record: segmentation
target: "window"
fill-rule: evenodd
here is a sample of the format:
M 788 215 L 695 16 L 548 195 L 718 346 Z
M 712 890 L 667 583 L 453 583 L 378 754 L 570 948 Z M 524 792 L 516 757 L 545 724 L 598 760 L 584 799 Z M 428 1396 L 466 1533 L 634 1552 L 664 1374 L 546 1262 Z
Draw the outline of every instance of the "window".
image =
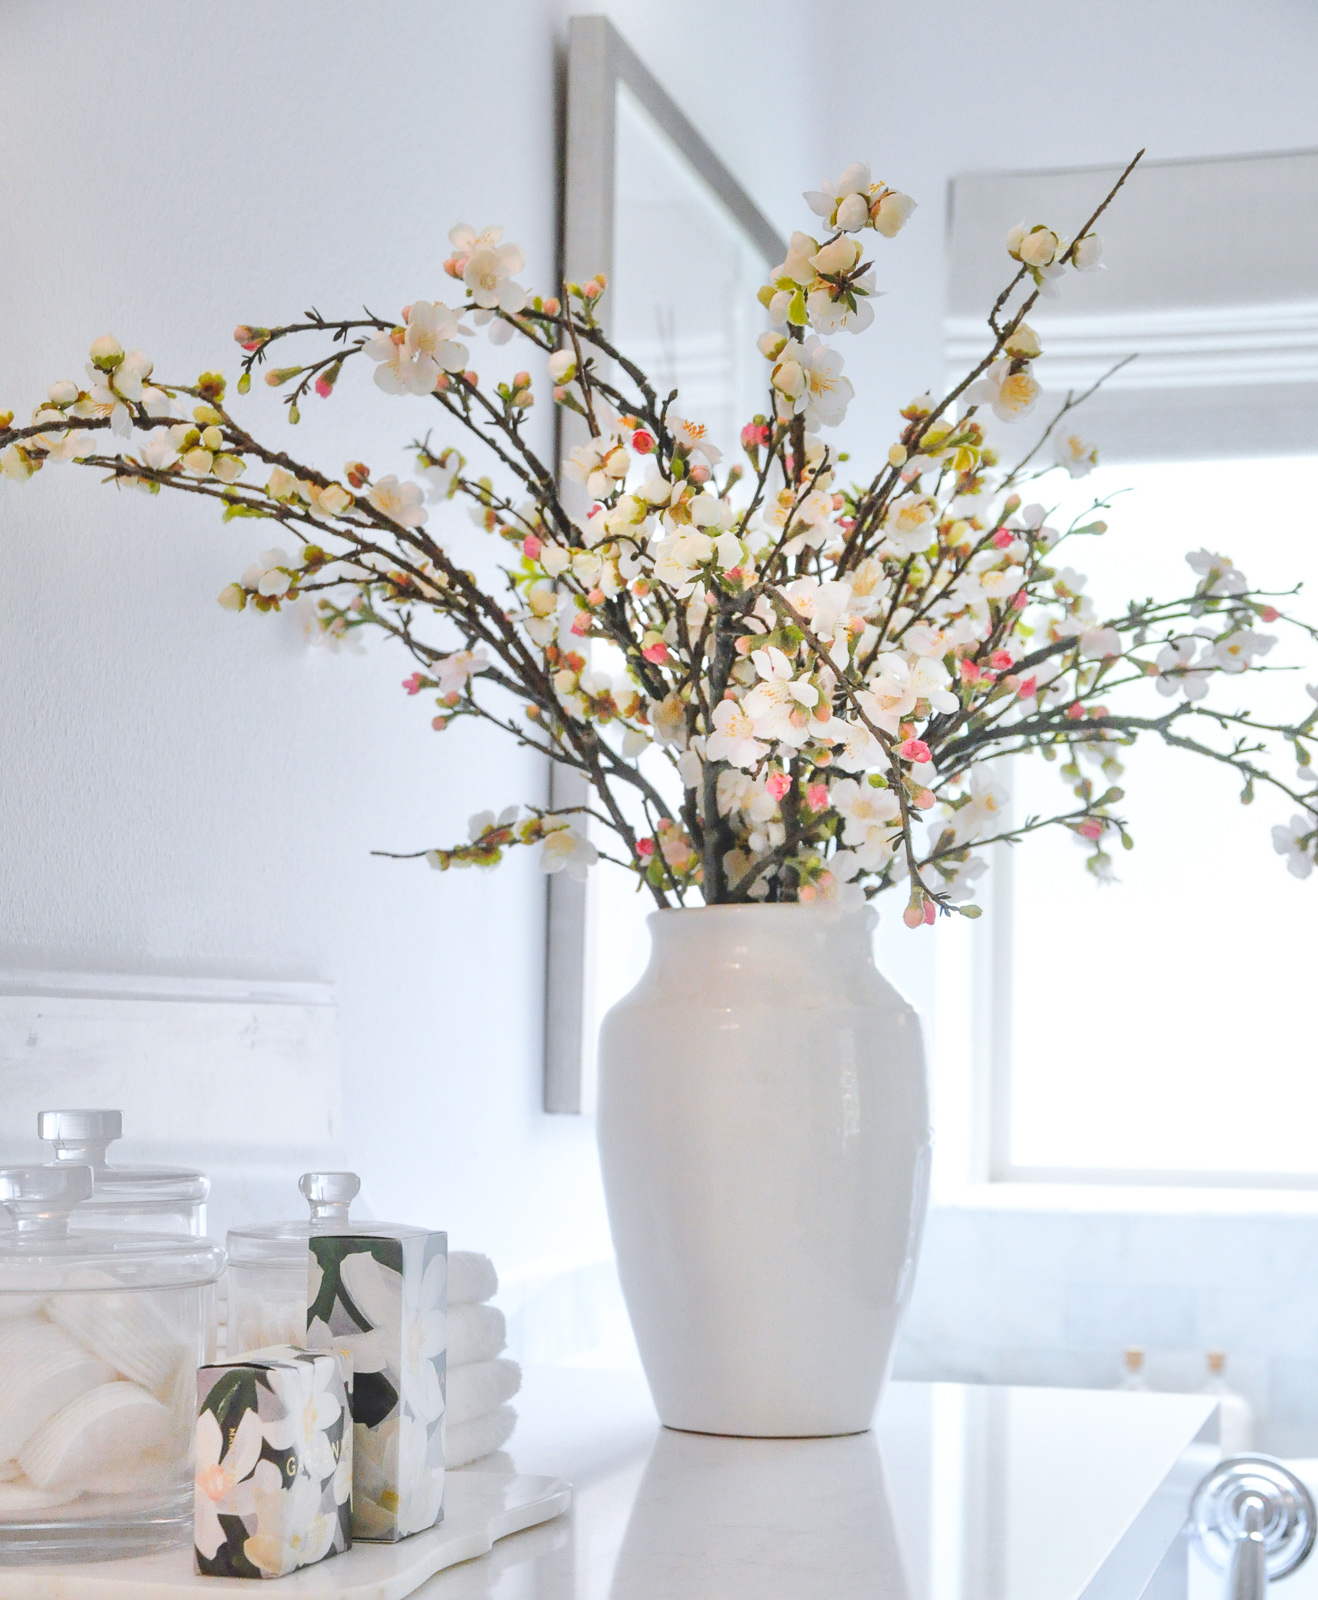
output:
M 1318 879 L 1297 880 L 1271 847 L 1270 825 L 1288 820 L 1294 806 L 1264 791 L 1245 809 L 1235 773 L 1147 739 L 1122 753 L 1125 815 L 1137 846 L 1117 861 L 1118 884 L 1096 885 L 1071 834 L 1047 829 L 1013 850 L 997 847 L 992 906 L 967 947 L 940 949 L 940 1022 L 978 1045 L 989 1076 L 987 1163 L 992 1179 L 1318 1186 L 1318 1037 L 1314 990 L 1318 929 Z M 1204 546 L 1230 554 L 1253 581 L 1278 589 L 1305 582 L 1293 609 L 1318 621 L 1318 458 L 1294 458 L 1109 466 L 1068 487 L 1064 501 L 1078 511 L 1094 497 L 1117 493 L 1108 537 L 1072 547 L 1066 562 L 1087 574 L 1097 608 L 1105 614 L 1148 592 L 1172 593 L 1186 577 L 1185 552 Z M 1318 654 L 1283 637 L 1266 662 L 1294 670 L 1215 683 L 1211 697 L 1223 707 L 1292 717 L 1318 675 Z M 1056 769 L 1036 757 L 1006 764 L 1016 817 L 1044 812 L 1069 794 Z M 966 1013 L 959 996 L 978 960 L 978 997 Z

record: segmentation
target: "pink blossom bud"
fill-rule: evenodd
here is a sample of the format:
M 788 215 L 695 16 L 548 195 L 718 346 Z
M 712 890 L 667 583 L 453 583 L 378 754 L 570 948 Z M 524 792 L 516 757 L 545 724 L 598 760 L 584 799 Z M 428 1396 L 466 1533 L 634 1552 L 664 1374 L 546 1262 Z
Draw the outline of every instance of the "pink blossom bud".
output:
M 1017 692 L 1019 699 L 1031 699 L 1036 696 L 1038 683 L 1037 675 L 1032 675 L 1019 681 Z
M 631 441 L 631 448 L 638 454 L 645 455 L 650 453 L 654 450 L 656 441 L 654 437 L 648 430 L 638 429 L 633 434 Z
M 807 803 L 814 812 L 818 813 L 824 811 L 829 806 L 829 791 L 826 785 L 821 783 L 816 783 L 808 787 L 806 794 Z
M 1003 649 L 997 649 L 990 656 L 990 665 L 999 672 L 1008 671 L 1015 664 L 1010 652 Z
M 557 298 L 551 297 L 544 302 L 544 312 L 552 317 L 558 315 L 561 309 L 560 303 Z
M 669 657 L 668 645 L 664 641 L 660 640 L 643 648 L 642 654 L 645 659 L 653 664 L 662 664 L 668 661 Z
M 1083 720 L 1085 715 L 1083 707 L 1077 702 L 1067 708 L 1066 715 L 1067 719 L 1074 721 Z
M 314 387 L 318 396 L 322 398 L 328 398 L 332 392 L 333 384 L 322 374 L 315 379 Z
M 586 597 L 589 604 L 593 606 L 598 606 L 605 602 L 606 597 L 603 591 L 599 587 L 594 587 L 588 593 Z
M 604 285 L 597 277 L 588 280 L 583 286 L 582 292 L 585 299 L 590 300 L 598 299 L 604 291 Z
M 435 731 L 444 731 L 448 725 L 449 719 L 443 716 L 437 716 L 432 719 L 432 729 Z
M 1012 602 L 1015 609 L 1022 610 L 1028 606 L 1029 602 L 1029 597 L 1025 589 L 1021 589 L 1015 595 Z
M 460 279 L 465 269 L 466 261 L 465 257 L 454 256 L 447 259 L 443 262 L 443 269 L 449 276 Z
M 409 678 L 402 681 L 402 686 L 410 696 L 417 695 L 422 687 L 421 673 L 417 672 L 412 674 Z
M 592 625 L 592 619 L 588 612 L 579 611 L 573 619 L 571 626 L 571 631 L 574 635 L 579 637 L 588 633 Z
M 528 534 L 522 544 L 522 552 L 527 559 L 534 561 L 539 559 L 543 546 L 541 539 L 533 534 Z
M 959 667 L 960 677 L 965 684 L 973 684 L 981 681 L 983 675 L 979 665 L 969 658 L 963 658 L 960 662 Z
M 910 762 L 923 764 L 932 761 L 932 754 L 926 742 L 912 737 L 906 739 L 899 747 L 898 752 L 901 757 Z
M 1280 614 L 1276 607 L 1269 605 L 1265 605 L 1260 612 L 1261 619 L 1268 623 L 1272 623 L 1278 620 Z
M 925 920 L 924 908 L 920 898 L 913 898 L 903 913 L 903 920 L 906 926 L 913 929 L 922 926 Z
M 933 925 L 936 919 L 937 912 L 934 902 L 930 900 L 925 902 L 923 920 L 926 925 Z
M 993 535 L 992 542 L 998 549 L 1004 549 L 1013 543 L 1015 535 L 1012 531 L 1002 527 Z
M 651 857 L 654 853 L 655 849 L 655 840 L 651 837 L 638 839 L 636 847 L 637 854 L 645 858 Z
M 1103 823 L 1095 818 L 1087 818 L 1078 825 L 1077 831 L 1085 838 L 1094 841 L 1101 838 L 1104 828 Z
M 812 903 L 817 897 L 817 891 L 814 886 L 807 884 L 801 887 L 798 891 L 798 902 L 807 904 Z
M 703 464 L 697 463 L 689 469 L 688 476 L 691 482 L 698 484 L 703 484 L 709 479 L 710 473 L 709 468 Z
M 776 802 L 781 801 L 791 788 L 791 778 L 784 772 L 779 771 L 771 774 L 767 780 L 765 786 L 767 792 Z
M 923 811 L 931 809 L 936 802 L 936 798 L 930 789 L 919 789 L 912 795 L 912 802 L 916 808 Z
M 463 377 L 466 382 L 473 387 L 477 386 L 479 382 L 478 374 L 472 370 L 468 370 L 463 373 Z

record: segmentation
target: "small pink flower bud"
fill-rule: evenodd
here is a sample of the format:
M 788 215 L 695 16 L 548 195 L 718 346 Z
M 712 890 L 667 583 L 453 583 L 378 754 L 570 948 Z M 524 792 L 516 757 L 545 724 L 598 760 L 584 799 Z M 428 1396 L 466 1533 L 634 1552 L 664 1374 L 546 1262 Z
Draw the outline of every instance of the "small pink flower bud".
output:
M 1037 693 L 1037 675 L 1032 675 L 1019 682 L 1017 692 L 1019 699 L 1033 699 Z
M 769 776 L 765 785 L 767 793 L 776 801 L 781 801 L 791 788 L 791 779 L 785 772 L 775 772 Z
M 662 664 L 668 661 L 669 657 L 668 645 L 664 641 L 660 640 L 643 648 L 642 654 L 645 659 L 653 664 Z
M 644 455 L 651 453 L 655 447 L 655 437 L 646 429 L 637 429 L 632 436 L 631 447 L 637 454 Z
M 636 846 L 637 854 L 644 858 L 650 857 L 654 854 L 655 848 L 655 840 L 651 837 L 638 839 Z
M 418 671 L 402 682 L 402 686 L 411 697 L 420 692 L 422 685 L 421 676 Z
M 534 534 L 528 534 L 522 544 L 522 550 L 525 557 L 534 562 L 539 559 L 543 546 L 541 539 Z
M 811 809 L 817 813 L 827 809 L 829 802 L 829 792 L 827 786 L 821 783 L 816 783 L 808 787 L 806 794 L 807 802 Z
M 588 612 L 578 611 L 571 624 L 571 631 L 574 635 L 579 637 L 588 633 L 592 625 L 592 619 Z
M 1015 536 L 1012 531 L 1001 527 L 992 537 L 992 543 L 999 549 L 1005 549 L 1013 543 Z
M 928 763 L 933 758 L 927 743 L 916 738 L 912 737 L 907 739 L 899 746 L 898 753 L 903 759 L 915 763 Z

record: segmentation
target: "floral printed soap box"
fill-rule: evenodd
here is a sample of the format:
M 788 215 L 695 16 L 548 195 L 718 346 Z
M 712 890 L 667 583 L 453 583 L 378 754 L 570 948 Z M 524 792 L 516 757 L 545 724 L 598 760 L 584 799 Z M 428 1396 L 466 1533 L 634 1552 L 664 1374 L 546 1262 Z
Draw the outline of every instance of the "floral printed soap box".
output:
M 196 1572 L 205 1575 L 242 1578 L 276 1578 L 346 1550 L 351 1545 L 350 1504 L 353 1473 L 353 1438 L 343 1360 L 338 1356 L 279 1346 L 199 1368 L 194 1542 Z
M 353 1367 L 354 1454 L 352 1532 L 355 1539 L 391 1542 L 434 1526 L 442 1518 L 444 1487 L 443 1432 L 446 1368 L 447 1237 L 445 1233 L 384 1224 L 377 1233 L 316 1234 L 310 1240 L 307 1342 L 310 1349 L 351 1352 Z

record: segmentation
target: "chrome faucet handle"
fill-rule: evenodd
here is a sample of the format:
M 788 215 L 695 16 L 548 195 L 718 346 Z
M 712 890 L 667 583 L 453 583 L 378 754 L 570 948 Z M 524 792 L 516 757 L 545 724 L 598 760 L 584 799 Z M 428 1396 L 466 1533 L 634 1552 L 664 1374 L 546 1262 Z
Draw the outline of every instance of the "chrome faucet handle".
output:
M 1242 1455 L 1225 1459 L 1198 1485 L 1190 1505 L 1190 1533 L 1209 1566 L 1227 1574 L 1225 1600 L 1264 1600 L 1269 1580 L 1286 1577 L 1306 1560 L 1314 1545 L 1318 1522 L 1313 1499 L 1305 1485 L 1278 1460 L 1264 1455 Z

